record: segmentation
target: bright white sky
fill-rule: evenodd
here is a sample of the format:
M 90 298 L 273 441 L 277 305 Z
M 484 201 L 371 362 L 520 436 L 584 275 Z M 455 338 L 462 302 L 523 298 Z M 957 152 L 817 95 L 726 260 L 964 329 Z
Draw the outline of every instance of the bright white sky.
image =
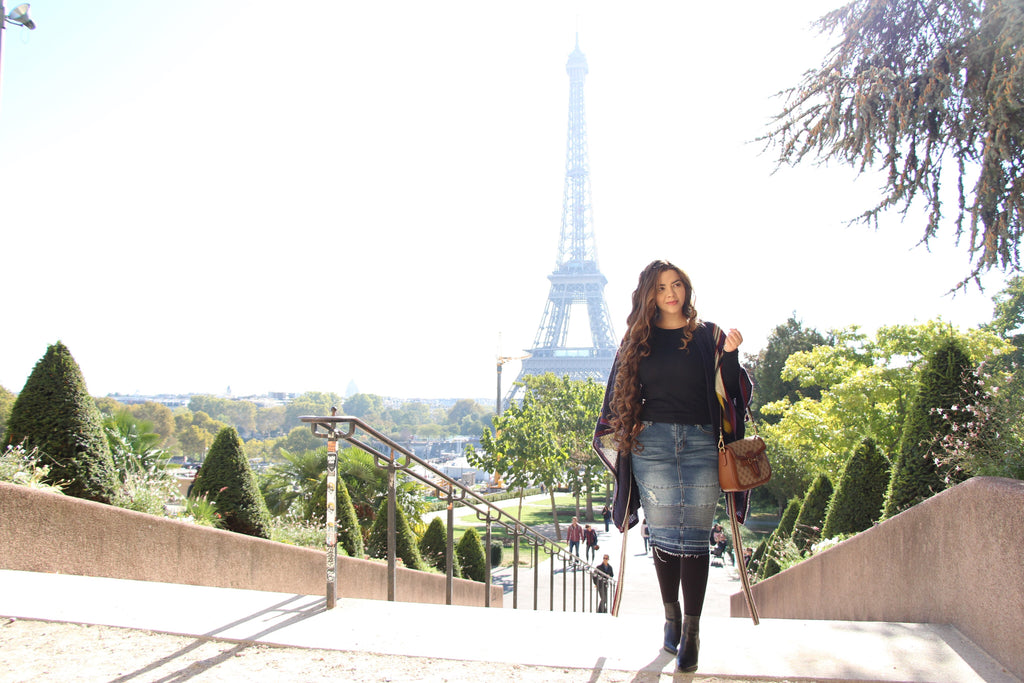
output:
M 967 250 L 954 248 L 950 229 L 930 253 L 919 247 L 920 215 L 876 232 L 844 222 L 872 204 L 878 180 L 840 167 L 773 170 L 772 157 L 752 141 L 783 103 L 770 97 L 821 61 L 827 45 L 809 25 L 830 3 L 801 1 L 733 3 L 561 1 L 479 2 L 352 1 L 159 3 L 146 0 L 37 0 L 30 11 L 39 28 L 4 30 L 0 116 L 0 249 L 4 289 L 0 384 L 17 393 L 48 344 L 63 339 L 83 369 L 91 394 L 132 393 L 343 391 L 353 379 L 360 391 L 399 397 L 494 397 L 495 355 L 520 356 L 534 341 L 556 259 L 564 180 L 569 84 L 564 67 L 577 33 L 590 70 L 585 89 L 595 230 L 615 333 L 621 336 L 637 274 L 653 258 L 671 259 L 693 278 L 701 317 L 744 332 L 743 352 L 756 353 L 791 312 L 819 331 L 855 323 L 866 327 L 940 317 L 964 328 L 989 320 L 998 280 L 983 294 L 944 296 L 968 271 Z M 504 389 L 520 371 L 515 361 L 504 366 Z

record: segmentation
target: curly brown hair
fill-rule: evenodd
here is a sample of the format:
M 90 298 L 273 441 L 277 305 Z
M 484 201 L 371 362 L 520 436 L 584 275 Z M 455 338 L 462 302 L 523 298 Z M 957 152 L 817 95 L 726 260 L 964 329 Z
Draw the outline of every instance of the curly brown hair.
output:
M 683 350 L 687 347 L 700 323 L 693 303 L 694 299 L 692 282 L 683 270 L 664 260 L 655 260 L 645 267 L 639 277 L 638 284 L 632 295 L 632 309 L 627 319 L 627 329 L 618 351 L 618 369 L 614 387 L 613 399 L 610 405 L 613 436 L 620 453 L 631 453 L 637 447 L 636 440 L 640 430 L 640 415 L 642 407 L 638 377 L 639 362 L 650 354 L 649 340 L 652 327 L 659 314 L 656 302 L 656 293 L 659 276 L 666 270 L 674 270 L 683 282 L 686 294 L 683 303 L 683 310 L 687 320 L 683 335 Z

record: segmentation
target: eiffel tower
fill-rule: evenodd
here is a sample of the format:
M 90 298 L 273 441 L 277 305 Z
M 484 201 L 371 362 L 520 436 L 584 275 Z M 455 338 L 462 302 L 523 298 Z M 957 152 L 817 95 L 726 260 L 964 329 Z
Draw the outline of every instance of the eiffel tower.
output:
M 606 279 L 598 268 L 596 245 L 593 231 L 591 197 L 583 88 L 588 69 L 586 58 L 579 48 L 577 34 L 575 50 L 569 56 L 566 67 L 570 82 L 567 155 L 559 249 L 555 270 L 548 276 L 551 286 L 544 313 L 529 356 L 523 362 L 517 383 L 527 376 L 551 372 L 558 376 L 568 375 L 572 379 L 595 378 L 600 384 L 607 381 L 617 347 L 604 294 Z M 585 305 L 589 320 L 591 345 L 584 347 L 566 347 L 573 304 Z M 512 401 L 522 388 L 514 384 L 507 399 Z

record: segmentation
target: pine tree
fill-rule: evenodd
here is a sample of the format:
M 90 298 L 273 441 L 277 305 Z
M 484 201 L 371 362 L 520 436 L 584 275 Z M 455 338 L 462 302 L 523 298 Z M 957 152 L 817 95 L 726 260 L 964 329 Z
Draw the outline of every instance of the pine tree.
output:
M 469 527 L 456 546 L 456 553 L 462 568 L 463 576 L 468 579 L 481 582 L 485 580 L 486 564 L 486 560 L 483 547 L 475 528 Z
M 254 474 L 244 452 L 241 440 L 233 427 L 225 427 L 218 432 L 196 477 L 192 497 L 204 496 L 215 504 L 224 524 L 225 529 L 239 533 L 269 539 L 271 535 L 270 515 Z
M 112 503 L 117 496 L 118 482 L 107 440 L 102 427 L 102 419 L 93 399 L 89 396 L 81 370 L 65 345 L 59 341 L 47 349 L 46 353 L 37 363 L 20 394 L 15 399 L 8 422 L 4 445 L 24 443 L 26 452 L 38 448 L 39 464 L 49 467 L 47 483 L 65 483 L 63 490 L 68 495 L 105 503 Z
M 416 538 L 409 525 L 401 506 L 396 506 L 395 516 L 396 534 L 396 557 L 401 558 L 407 568 L 419 570 L 424 570 L 427 565 L 420 554 Z M 385 498 L 378 509 L 367 539 L 366 550 L 371 557 L 382 559 L 387 559 L 388 507 L 388 502 Z
M 910 0 L 852 0 L 819 19 L 821 32 L 839 37 L 818 68 L 806 71 L 798 85 L 785 91 L 788 100 L 767 139 L 778 148 L 780 163 L 797 164 L 807 157 L 818 163 L 837 160 L 862 170 L 873 168 L 886 170 L 880 200 L 858 218 L 877 228 L 879 215 L 892 207 L 904 213 L 921 202 L 927 207 L 922 243 L 938 235 L 944 218 L 949 220 L 958 244 L 966 245 L 974 265 L 961 287 L 990 269 L 1019 270 L 1019 244 L 1024 233 L 1024 163 L 1024 119 L 1019 112 L 1024 95 L 1024 60 L 1019 57 L 1024 40 L 1024 25 L 1019 0 L 960 0 L 956 2 L 918 2 Z M 955 196 L 956 208 L 951 213 L 943 203 Z
M 821 538 L 833 538 L 840 535 L 858 533 L 867 529 L 880 517 L 890 476 L 890 462 L 878 449 L 873 439 L 866 437 L 854 451 L 845 465 L 826 515 Z
M 444 573 L 447 569 L 447 527 L 440 517 L 434 517 L 424 534 L 419 543 L 420 552 L 425 562 Z M 453 575 L 457 577 L 463 576 L 457 554 L 453 558 Z
M 977 391 L 976 381 L 972 372 L 972 365 L 962 343 L 951 337 L 935 348 L 926 361 L 920 377 L 920 387 L 913 404 L 908 412 L 900 442 L 898 456 L 893 464 L 883 517 L 888 518 L 944 489 L 946 485 L 944 476 L 935 465 L 935 452 L 944 436 L 958 423 L 969 421 L 971 417 L 964 407 Z

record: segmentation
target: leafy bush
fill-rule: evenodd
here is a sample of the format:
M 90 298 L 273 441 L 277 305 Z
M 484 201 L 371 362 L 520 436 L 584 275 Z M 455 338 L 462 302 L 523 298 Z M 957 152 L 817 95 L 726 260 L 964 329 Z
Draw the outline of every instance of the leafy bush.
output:
M 890 462 L 878 449 L 873 439 L 865 438 L 854 450 L 844 467 L 835 492 L 829 504 L 822 531 L 822 538 L 829 538 L 844 534 L 854 534 L 869 528 L 880 516 L 890 475 Z
M 949 432 L 970 421 L 970 415 L 966 408 L 971 396 L 975 395 L 978 389 L 970 360 L 961 342 L 951 337 L 937 346 L 927 359 L 921 373 L 919 390 L 908 413 L 901 438 L 897 457 L 893 465 L 884 510 L 884 517 L 888 518 L 930 497 L 950 484 L 958 483 L 955 479 L 946 481 L 935 465 L 936 453 L 941 450 L 941 441 Z
M 204 462 L 197 473 L 192 496 L 204 496 L 215 503 L 227 530 L 267 539 L 271 537 L 270 515 L 250 465 L 245 456 L 242 444 L 235 429 L 231 427 L 225 427 L 217 434 Z
M 46 353 L 37 363 L 11 408 L 4 445 L 20 444 L 27 450 L 38 451 L 39 464 L 48 468 L 47 483 L 64 483 L 64 492 L 69 495 L 110 504 L 117 495 L 117 480 L 99 412 L 88 392 L 80 369 L 68 349 L 59 341 L 47 349 Z
M 19 444 L 6 446 L 0 454 L 0 481 L 45 490 L 61 493 L 61 485 L 47 483 L 48 473 L 48 468 L 37 463 L 37 457 L 35 453 L 26 453 L 23 447 Z
M 486 569 L 485 564 L 486 560 L 483 547 L 475 528 L 469 527 L 456 546 L 456 554 L 461 565 L 464 577 L 468 579 L 481 582 L 485 580 Z
M 503 547 L 501 541 L 492 541 L 490 551 L 490 565 L 492 568 L 501 566 L 503 556 Z
M 407 568 L 419 570 L 424 570 L 428 566 L 421 556 L 416 539 L 409 525 L 401 506 L 398 505 L 395 512 L 396 540 L 396 557 L 401 558 Z M 379 507 L 367 539 L 366 551 L 372 558 L 387 559 L 388 509 L 388 503 L 386 499 Z
M 205 494 L 191 496 L 186 499 L 185 504 L 184 520 L 201 526 L 205 526 L 215 528 L 224 528 L 224 520 L 222 515 L 217 511 L 217 507 L 215 503 L 209 500 L 208 496 Z
M 822 527 L 829 502 L 833 494 L 833 485 L 826 475 L 820 474 L 814 480 L 802 504 L 795 522 L 792 538 L 795 545 L 803 553 L 808 546 L 820 537 Z
M 425 562 L 442 572 L 447 572 L 447 527 L 440 517 L 434 517 L 419 542 L 420 553 Z M 453 558 L 453 575 L 462 578 L 462 573 L 460 564 L 456 554 Z

